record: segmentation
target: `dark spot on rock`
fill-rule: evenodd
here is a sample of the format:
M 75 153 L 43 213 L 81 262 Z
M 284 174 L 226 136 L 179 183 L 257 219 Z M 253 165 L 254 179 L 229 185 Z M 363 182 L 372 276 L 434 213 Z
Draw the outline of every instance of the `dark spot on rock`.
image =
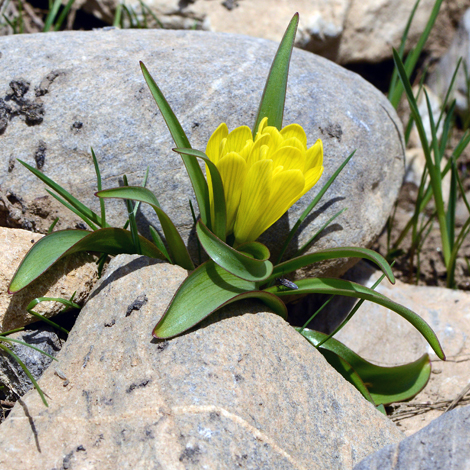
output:
M 57 77 L 61 75 L 65 75 L 66 72 L 63 70 L 55 70 L 46 75 L 46 76 L 41 82 L 39 86 L 35 88 L 35 93 L 36 97 L 39 97 L 44 95 L 48 93 L 49 89 L 50 86 Z
M 102 401 L 103 404 L 104 402 L 104 405 L 108 406 L 112 406 L 114 402 L 113 398 L 109 398 L 109 399 L 104 398 Z
M 340 143 L 342 136 L 343 132 L 341 127 L 338 123 L 334 124 L 331 124 L 331 123 L 324 127 L 325 128 L 319 127 L 319 128 L 322 134 L 326 134 L 332 138 L 336 138 Z
M 209 416 L 210 420 L 214 421 L 220 419 L 220 413 L 218 412 L 211 412 Z
M 63 459 L 63 469 L 69 469 L 71 466 L 71 458 L 73 457 L 74 451 L 72 451 L 66 455 Z
M 7 105 L 3 99 L 0 99 L 0 134 L 3 134 L 6 128 L 11 117 L 11 111 L 12 113 L 11 107 Z
M 217 379 L 218 377 L 218 375 L 211 372 L 208 373 L 208 378 L 212 378 Z
M 131 313 L 135 310 L 137 311 L 141 309 L 148 301 L 148 299 L 145 294 L 138 296 L 136 300 L 131 304 L 127 307 L 126 317 L 130 316 Z
M 83 123 L 79 121 L 76 121 L 72 124 L 71 129 L 72 130 L 76 132 L 83 128 Z
M 30 126 L 34 126 L 42 123 L 45 112 L 44 105 L 41 103 L 35 102 L 31 102 L 28 100 L 26 100 L 21 109 L 20 113 L 24 115 L 26 124 Z
M 379 182 L 377 181 L 378 182 L 374 182 L 372 185 L 372 190 L 374 190 L 379 186 Z
M 12 156 L 9 158 L 8 171 L 10 174 L 13 170 L 15 166 L 16 161 L 14 157 Z M 1 130 L 0 128 L 0 132 L 1 134 Z
M 95 346 L 91 345 L 89 350 L 85 357 L 84 358 L 82 366 L 82 368 L 84 368 L 86 367 L 89 360 L 94 347 Z
M 244 380 L 244 379 L 241 375 L 237 374 L 233 377 L 235 377 L 235 381 L 238 382 L 240 382 Z
M 116 322 L 115 319 L 113 319 L 109 322 L 104 323 L 105 328 L 106 327 L 110 327 L 114 326 Z
M 46 143 L 42 140 L 40 140 L 38 146 L 37 150 L 35 153 L 34 157 L 36 162 L 36 166 L 38 170 L 42 169 L 45 163 L 46 153 L 47 148 Z
M 15 80 L 11 81 L 9 85 L 12 91 L 15 98 L 23 98 L 24 96 L 28 91 L 30 86 L 29 82 L 23 79 L 17 79 L 19 80 Z
M 157 350 L 160 352 L 164 351 L 169 345 L 169 341 L 164 341 L 157 344 Z
M 8 200 L 11 204 L 19 204 L 22 206 L 23 206 L 23 202 L 21 198 L 14 193 L 12 192 L 8 192 L 6 195 L 6 196 Z
M 128 393 L 130 393 L 137 388 L 143 388 L 147 386 L 150 382 L 150 381 L 151 380 L 147 379 L 138 384 L 134 383 L 130 385 L 128 389 L 125 391 Z
M 238 1 L 236 0 L 226 0 L 222 2 L 222 4 L 226 9 L 230 11 L 238 7 L 239 5 Z
M 194 129 L 198 127 L 199 127 L 200 124 L 198 122 L 194 122 L 192 126 L 192 129 Z
M 32 239 L 31 238 L 31 243 L 34 244 L 36 242 Z
M 82 451 L 86 451 L 85 447 L 83 445 L 79 445 L 76 449 L 77 452 Z
M 96 447 L 100 447 L 99 446 L 102 440 L 104 440 L 104 436 L 103 434 L 99 434 L 99 435 L 94 444 L 92 444 Z
M 87 229 L 86 225 L 83 222 L 79 222 L 75 224 L 75 227 L 78 229 L 85 230 Z
M 151 429 L 147 429 L 146 428 L 145 433 L 146 438 L 151 439 L 155 439 L 155 437 L 154 433 Z
M 183 462 L 187 461 L 192 463 L 193 464 L 197 464 L 199 461 L 197 457 L 197 455 L 201 453 L 200 448 L 197 446 L 193 447 L 186 447 L 184 451 L 181 454 L 179 458 L 180 461 Z

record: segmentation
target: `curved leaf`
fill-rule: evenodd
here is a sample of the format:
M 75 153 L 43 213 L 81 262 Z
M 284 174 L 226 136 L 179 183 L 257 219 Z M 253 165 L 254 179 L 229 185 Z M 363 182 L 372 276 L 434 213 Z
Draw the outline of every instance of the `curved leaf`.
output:
M 123 253 L 134 254 L 131 234 L 127 230 L 116 228 L 106 228 L 92 232 L 80 230 L 70 230 L 53 232 L 39 240 L 28 252 L 15 273 L 9 287 L 9 293 L 15 293 L 28 285 L 64 256 L 81 251 L 93 251 L 115 255 Z M 149 240 L 139 236 L 142 250 L 142 254 L 154 258 L 164 259 L 163 254 Z
M 295 258 L 289 260 L 275 266 L 272 275 L 267 279 L 269 281 L 277 278 L 313 263 L 330 259 L 347 258 L 362 258 L 373 262 L 380 268 L 390 281 L 391 283 L 395 283 L 395 278 L 388 262 L 379 254 L 369 249 L 354 247 L 341 247 L 322 250 Z
M 184 148 L 190 148 L 191 146 L 187 137 L 182 127 L 165 98 L 163 94 L 151 76 L 144 64 L 140 62 L 143 75 L 160 111 L 161 112 L 174 141 L 177 147 Z M 193 186 L 201 215 L 201 218 L 206 225 L 210 226 L 210 213 L 209 192 L 207 183 L 197 161 L 182 154 L 182 158 Z
M 153 193 L 149 189 L 138 186 L 125 186 L 123 187 L 113 188 L 97 192 L 96 195 L 101 198 L 115 198 L 128 199 L 143 202 L 152 206 L 156 213 L 160 221 L 170 252 L 172 260 L 178 265 L 188 270 L 194 269 L 194 266 L 184 243 L 178 231 L 169 217 L 161 208 L 157 199 Z
M 362 358 L 342 343 L 332 337 L 318 349 L 323 355 L 326 350 L 333 352 L 344 360 L 355 370 L 367 387 L 374 402 L 378 405 L 385 405 L 396 402 L 411 399 L 425 387 L 429 379 L 431 371 L 431 365 L 429 355 L 425 354 L 417 360 L 407 364 L 391 367 L 383 367 L 375 365 Z M 310 342 L 316 347 L 327 335 L 312 330 L 304 329 L 301 334 Z
M 260 260 L 247 256 L 241 252 L 234 249 L 220 240 L 200 221 L 196 225 L 197 236 L 204 249 L 212 260 L 230 273 L 245 280 L 257 282 L 265 280 L 272 272 L 273 268 L 272 263 L 268 260 Z
M 255 259 L 260 260 L 268 260 L 270 256 L 270 252 L 268 248 L 263 244 L 259 242 L 253 241 L 255 242 L 247 242 L 242 244 L 237 247 L 237 251 L 240 251 L 254 257 Z
M 438 339 L 431 327 L 418 315 L 409 309 L 389 299 L 385 296 L 371 289 L 353 282 L 340 279 L 318 278 L 297 280 L 296 281 L 298 289 L 294 291 L 284 291 L 278 286 L 270 287 L 264 290 L 280 297 L 313 293 L 318 293 L 334 295 L 340 295 L 364 299 L 368 300 L 383 306 L 395 312 L 404 318 L 414 326 L 424 337 L 428 342 L 439 358 L 444 360 L 445 356 Z
M 183 282 L 173 298 L 169 307 L 154 329 L 153 335 L 158 338 L 171 338 L 189 329 L 200 322 L 212 313 L 222 307 L 238 300 L 253 297 L 258 298 L 267 304 L 278 314 L 286 319 L 287 311 L 283 302 L 274 295 L 261 291 L 256 290 L 254 282 L 244 280 L 226 271 L 211 260 L 209 260 L 200 266 Z
M 256 120 L 253 129 L 253 135 L 256 135 L 259 124 L 264 117 L 268 117 L 268 124 L 275 127 L 279 130 L 281 130 L 283 118 L 285 99 L 287 84 L 290 60 L 300 15 L 296 13 L 290 22 L 273 61 L 260 103 Z
M 214 205 L 214 220 L 211 221 L 211 226 L 212 230 L 217 237 L 223 241 L 226 239 L 226 213 L 225 196 L 222 179 L 216 165 L 204 153 L 197 150 L 182 148 L 175 148 L 174 151 L 180 154 L 186 155 L 190 157 L 200 158 L 205 162 L 209 169 L 212 181 Z

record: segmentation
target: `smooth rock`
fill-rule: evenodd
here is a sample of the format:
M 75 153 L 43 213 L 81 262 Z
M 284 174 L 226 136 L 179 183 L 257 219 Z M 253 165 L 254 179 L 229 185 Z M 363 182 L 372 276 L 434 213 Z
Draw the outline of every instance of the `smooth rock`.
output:
M 141 184 L 148 165 L 151 169 L 148 185 L 189 243 L 192 254 L 197 252 L 188 200 L 194 200 L 193 191 L 180 157 L 171 150 L 174 144 L 141 74 L 138 61 L 143 60 L 168 99 L 194 147 L 204 150 L 210 135 L 223 120 L 232 129 L 243 124 L 252 125 L 268 72 L 278 44 L 264 40 L 232 35 L 190 31 L 134 30 L 71 32 L 4 37 L 0 39 L 2 90 L 6 106 L 19 108 L 14 115 L 10 113 L 2 136 L 0 180 L 3 190 L 22 198 L 26 203 L 45 193 L 43 184 L 18 163 L 12 167 L 7 164 L 14 148 L 14 156 L 37 167 L 99 213 L 99 201 L 94 195 L 96 184 L 90 149 L 92 145 L 100 163 L 105 188 L 117 186 L 123 174 L 128 174 L 130 184 Z M 291 251 L 309 240 L 319 227 L 342 208 L 349 207 L 316 243 L 315 249 L 344 245 L 369 246 L 383 228 L 401 185 L 404 168 L 404 151 L 401 125 L 393 108 L 380 92 L 361 78 L 322 58 L 296 49 L 291 64 L 284 123 L 298 122 L 306 129 L 309 144 L 322 137 L 324 145 L 324 173 L 319 183 L 281 219 L 263 238 L 275 256 L 281 242 L 317 192 L 349 154 L 356 149 L 356 155 L 329 190 L 315 212 L 309 216 L 291 245 Z M 107 200 L 108 222 L 122 227 L 127 212 L 123 201 Z M 143 205 L 137 220 L 142 232 L 148 235 L 146 223 L 159 224 L 150 206 Z M 328 273 L 324 267 L 309 271 L 313 275 L 342 273 L 353 261 L 337 260 Z M 36 159 L 39 144 L 46 148 L 38 163 Z
M 468 451 L 470 446 L 470 405 L 452 411 L 441 416 L 423 429 L 412 436 L 408 437 L 398 444 L 391 444 L 371 455 L 355 466 L 353 470 L 455 470 L 462 470 L 470 468 L 470 455 Z
M 66 462 L 79 468 L 181 469 L 185 468 L 350 469 L 364 457 L 390 443 L 398 443 L 404 435 L 333 370 L 316 350 L 279 317 L 266 311 L 261 304 L 247 302 L 234 304 L 212 317 L 199 328 L 168 341 L 152 340 L 151 331 L 187 274 L 181 268 L 142 257 L 121 255 L 116 257 L 81 312 L 65 346 L 58 355 L 60 368 L 69 382 L 68 386 L 49 368 L 38 383 L 50 397 L 49 408 L 45 409 L 36 392 L 29 392 L 0 427 L 0 467 L 7 464 L 9 469 L 31 469 L 58 468 Z M 144 296 L 140 310 L 128 309 Z
M 0 351 L 0 382 L 5 386 L 0 393 L 3 399 L 10 400 L 16 400 L 21 397 L 29 390 L 33 388 L 33 384 L 17 361 L 10 355 L 4 351 Z M 8 335 L 8 338 L 19 340 L 31 345 L 53 356 L 55 356 L 62 347 L 62 343 L 54 329 L 51 326 L 43 325 L 39 328 L 34 325 L 24 331 Z M 2 344 L 9 346 L 25 365 L 36 381 L 39 379 L 44 371 L 51 363 L 52 359 L 36 350 L 18 343 L 11 343 L 3 342 Z
M 30 302 L 36 298 L 43 297 L 64 298 L 68 300 L 75 291 L 74 302 L 81 304 L 86 299 L 97 279 L 97 266 L 92 256 L 85 253 L 68 256 L 62 259 L 31 284 L 14 295 L 8 293 L 9 284 L 21 262 L 33 244 L 43 237 L 43 235 L 26 231 L 27 230 L 0 227 L 0 251 L 2 255 L 0 259 L 0 333 L 24 326 L 38 319 L 27 312 L 26 308 Z M 57 302 L 42 302 L 35 307 L 34 311 L 49 318 L 64 310 L 64 305 Z
M 438 287 L 416 286 L 397 281 L 393 287 L 385 279 L 376 290 L 391 299 L 409 308 L 420 316 L 429 324 L 436 334 L 446 355 L 446 362 L 438 359 L 422 335 L 409 323 L 396 313 L 370 302 L 365 302 L 351 320 L 335 337 L 367 360 L 383 366 L 391 366 L 416 360 L 426 352 L 430 355 L 432 363 L 432 373 L 428 385 L 412 401 L 398 405 L 392 417 L 404 432 L 409 435 L 421 429 L 442 413 L 469 383 L 470 379 L 468 364 L 470 360 L 470 293 Z M 371 287 L 379 276 L 368 264 L 361 262 L 346 275 L 351 279 L 362 280 L 361 284 Z M 344 304 L 337 304 L 330 309 L 343 312 L 347 311 Z M 468 393 L 466 399 L 470 398 Z

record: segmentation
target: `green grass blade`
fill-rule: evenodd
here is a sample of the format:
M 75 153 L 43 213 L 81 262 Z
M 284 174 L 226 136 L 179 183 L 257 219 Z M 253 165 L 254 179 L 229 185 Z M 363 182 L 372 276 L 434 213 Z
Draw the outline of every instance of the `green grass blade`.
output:
M 458 192 L 457 174 L 458 172 L 456 163 L 455 158 L 452 158 L 451 165 L 451 176 L 449 192 L 449 197 L 447 210 L 446 217 L 446 222 L 448 233 L 449 242 L 451 252 L 453 249 L 454 242 L 455 236 L 455 221 L 456 211 Z
M 211 226 L 213 232 L 220 240 L 225 241 L 226 237 L 226 210 L 224 189 L 222 179 L 216 166 L 204 153 L 197 150 L 189 149 L 179 149 L 174 149 L 174 151 L 180 154 L 195 158 L 200 158 L 205 162 L 210 172 L 212 181 L 214 205 L 214 219 Z
M 340 295 L 368 300 L 383 306 L 397 313 L 409 322 L 420 332 L 430 345 L 440 359 L 445 359 L 445 356 L 437 337 L 429 325 L 424 320 L 411 310 L 393 301 L 371 289 L 360 285 L 353 282 L 340 279 L 317 278 L 311 279 L 304 279 L 296 281 L 298 288 L 295 292 L 295 295 L 318 293 L 336 295 Z M 292 296 L 293 291 L 284 291 L 277 286 L 274 286 L 263 290 L 281 297 L 288 295 Z
M 332 259 L 345 258 L 360 258 L 369 260 L 378 266 L 392 283 L 396 282 L 394 276 L 389 264 L 381 255 L 369 249 L 356 247 L 341 247 L 322 250 L 292 259 L 275 266 L 272 275 L 266 280 L 270 281 L 301 268 L 316 262 Z
M 417 0 L 414 5 L 409 17 L 402 36 L 398 52 L 399 56 L 403 59 L 406 42 L 413 19 L 419 4 L 421 0 Z M 392 76 L 388 93 L 389 98 L 393 96 L 396 87 L 398 82 L 398 76 L 396 68 L 394 68 Z
M 426 354 L 414 362 L 398 366 L 390 367 L 381 367 L 366 361 L 342 343 L 333 339 L 318 349 L 323 355 L 323 350 L 327 350 L 336 354 L 349 364 L 367 386 L 369 392 L 374 403 L 385 405 L 396 402 L 410 399 L 422 390 L 428 382 L 431 371 L 430 357 Z M 322 333 L 311 330 L 304 330 L 303 336 L 313 344 L 316 348 L 326 335 Z
M 17 159 L 18 161 L 42 181 L 51 188 L 55 191 L 61 196 L 72 206 L 85 217 L 92 221 L 95 224 L 103 228 L 109 225 L 103 224 L 100 217 L 79 201 L 67 191 L 59 185 L 39 171 L 21 160 Z
M 246 298 L 259 298 L 270 306 L 277 313 L 286 318 L 288 312 L 283 302 L 274 295 L 264 296 L 264 292 L 257 290 L 254 282 L 244 280 L 231 274 L 210 260 L 197 268 L 180 286 L 167 310 L 153 331 L 153 335 L 158 338 L 170 338 L 176 336 L 194 326 L 218 309 L 233 302 Z
M 62 25 L 70 10 L 74 2 L 74 0 L 69 0 L 60 15 L 54 27 L 54 31 L 58 31 Z
M 258 110 L 257 117 L 252 132 L 254 136 L 262 119 L 268 117 L 268 125 L 273 126 L 280 130 L 282 126 L 285 100 L 289 68 L 292 51 L 299 20 L 299 16 L 297 12 L 293 17 L 287 29 L 281 42 L 271 67 Z
M 102 191 L 102 180 L 98 162 L 95 154 L 93 148 L 91 148 L 91 152 L 97 179 L 97 187 L 98 191 Z M 106 226 L 106 218 L 105 201 L 102 199 L 100 199 L 101 218 L 102 226 Z
M 416 46 L 409 54 L 406 61 L 405 74 L 408 80 L 414 70 L 414 69 L 428 37 L 437 17 L 443 0 L 436 0 L 433 7 L 431 14 L 424 30 L 420 37 Z M 404 89 L 403 84 L 403 79 L 401 82 L 397 82 L 393 91 L 393 93 L 389 98 L 392 105 L 396 108 L 400 101 Z M 400 60 L 401 62 L 401 57 L 396 53 Z
M 48 230 L 48 234 L 50 234 L 51 233 L 58 222 L 59 221 L 59 217 L 57 217 L 57 219 L 56 217 L 50 226 L 49 226 Z
M 122 4 L 120 1 L 116 7 L 115 16 L 114 15 L 113 26 L 116 27 L 121 27 L 122 9 Z
M 157 247 L 164 255 L 168 261 L 172 264 L 174 264 L 166 248 L 162 239 L 157 231 L 154 227 L 150 225 L 149 228 L 153 242 Z
M 200 220 L 196 225 L 196 230 L 198 238 L 205 251 L 214 262 L 230 273 L 247 281 L 259 282 L 267 279 L 273 270 L 273 266 L 269 259 L 269 250 L 266 257 L 262 259 L 257 259 L 246 255 L 240 251 L 238 251 L 226 244 L 212 233 L 208 229 Z
M 163 94 L 151 76 L 144 64 L 140 62 L 143 75 L 146 81 L 151 93 L 155 100 L 157 105 L 161 112 L 175 143 L 177 148 L 191 148 L 189 141 L 182 127 L 165 98 Z M 211 227 L 210 218 L 210 207 L 208 186 L 197 160 L 188 156 L 181 155 L 193 187 L 201 215 L 202 220 L 206 226 Z
M 140 248 L 138 229 L 135 216 L 134 211 L 133 201 L 130 199 L 126 199 L 125 201 L 128 213 L 128 217 L 132 239 L 134 247 L 134 251 L 138 254 L 141 254 L 141 246 Z M 124 186 L 129 187 L 127 177 L 125 174 L 123 177 Z
M 54 21 L 57 15 L 59 9 L 61 5 L 61 0 L 54 0 L 54 2 L 46 18 L 45 25 L 43 31 L 44 32 L 49 32 Z
M 328 221 L 323 224 L 311 238 L 298 250 L 294 256 L 298 256 L 302 255 L 302 253 L 308 249 L 309 245 L 315 241 L 318 237 L 334 220 L 344 212 L 348 209 L 347 208 L 343 208 L 331 217 Z
M 46 407 L 48 407 L 48 404 L 45 398 L 44 394 L 36 381 L 26 366 L 16 354 L 11 350 L 0 342 L 0 348 L 4 350 L 7 354 L 11 355 L 14 359 L 20 366 L 31 381 L 38 392 L 42 400 Z
M 322 188 L 302 214 L 298 220 L 289 233 L 288 237 L 286 239 L 275 263 L 273 264 L 279 264 L 289 244 L 300 226 L 321 199 L 325 193 L 333 183 L 337 177 L 356 152 L 357 151 L 353 151 L 338 168 L 333 174 L 327 182 Z
M 39 352 L 53 360 L 58 361 L 56 358 L 42 350 L 28 343 L 24 342 L 24 341 L 6 337 L 3 333 L 0 336 L 0 341 L 5 341 L 7 342 L 20 344 L 24 346 Z
M 157 215 L 161 224 L 169 249 L 172 261 L 187 270 L 195 269 L 190 256 L 180 234 L 167 214 L 162 210 L 156 197 L 149 189 L 138 186 L 128 186 L 126 187 L 119 187 L 101 191 L 95 194 L 99 197 L 110 198 L 129 199 L 143 202 L 148 204 L 153 208 Z
M 80 230 L 69 230 L 53 232 L 37 241 L 27 253 L 14 275 L 9 287 L 9 293 L 15 293 L 27 286 L 60 259 L 67 255 L 82 251 L 94 251 L 113 255 L 122 254 L 134 254 L 132 239 L 130 232 L 119 228 L 106 228 L 91 232 Z M 139 237 L 143 255 L 155 258 L 164 259 L 163 255 L 154 244 L 143 237 Z

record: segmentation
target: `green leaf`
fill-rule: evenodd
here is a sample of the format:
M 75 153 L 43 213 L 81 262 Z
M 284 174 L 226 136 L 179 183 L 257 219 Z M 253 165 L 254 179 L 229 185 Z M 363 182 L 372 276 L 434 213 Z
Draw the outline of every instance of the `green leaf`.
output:
M 67 191 L 59 185 L 38 170 L 19 159 L 17 160 L 42 181 L 50 187 L 66 200 L 67 202 L 86 218 L 90 220 L 97 225 L 101 227 L 107 227 L 108 225 L 104 222 L 103 222 L 99 216 L 79 201 Z M 60 201 L 61 198 L 56 197 Z
M 169 262 L 169 263 L 174 264 L 165 246 L 161 237 L 157 231 L 153 226 L 149 225 L 149 229 L 153 242 L 162 253 Z
M 273 271 L 273 265 L 269 260 L 265 259 L 259 260 L 248 256 L 224 243 L 211 232 L 208 229 L 200 220 L 196 227 L 197 235 L 200 242 L 204 249 L 212 260 L 230 273 L 245 280 L 257 282 L 265 280 Z
M 17 292 L 25 287 L 41 275 L 56 262 L 64 256 L 81 251 L 93 251 L 115 255 L 123 253 L 134 254 L 132 240 L 130 232 L 119 228 L 106 228 L 91 232 L 80 230 L 67 230 L 54 232 L 42 238 L 34 244 L 20 264 L 9 286 L 9 293 Z M 163 255 L 154 244 L 143 237 L 139 237 L 143 255 L 155 258 L 164 259 Z
M 178 148 L 191 148 L 189 141 L 182 127 L 165 98 L 163 94 L 149 73 L 144 64 L 140 62 L 143 75 L 155 101 L 162 114 L 175 143 Z M 207 184 L 201 169 L 195 159 L 182 154 L 182 158 L 193 186 L 201 215 L 201 218 L 207 226 L 211 226 L 210 221 L 210 213 L 209 192 Z
M 282 126 L 285 100 L 290 61 L 299 19 L 299 15 L 297 12 L 293 17 L 287 29 L 281 42 L 271 67 L 270 72 L 264 90 L 259 107 L 257 117 L 252 131 L 254 136 L 262 119 L 268 117 L 268 125 L 273 126 L 280 130 Z
M 429 379 L 431 371 L 431 366 L 429 357 L 426 353 L 416 361 L 403 365 L 391 367 L 381 367 L 366 361 L 342 343 L 333 338 L 318 349 L 323 354 L 326 349 L 336 354 L 348 363 L 360 377 L 366 385 L 375 404 L 380 405 L 384 405 L 396 402 L 410 399 L 420 392 L 425 386 Z M 326 335 L 323 333 L 305 329 L 301 334 L 316 347 Z
M 316 251 L 317 252 L 297 257 L 275 266 L 272 274 L 268 279 L 268 281 L 281 277 L 286 274 L 316 262 L 332 259 L 345 258 L 361 258 L 366 259 L 376 264 L 385 274 L 391 283 L 396 282 L 392 271 L 386 260 L 379 254 L 371 250 L 365 248 L 351 247 L 345 247 L 343 248 L 334 248 Z
M 268 305 L 278 314 L 285 318 L 287 317 L 287 310 L 283 302 L 272 294 L 265 296 L 265 292 L 256 290 L 254 282 L 244 280 L 231 274 L 210 260 L 197 268 L 181 285 L 165 313 L 154 329 L 153 335 L 158 338 L 171 338 L 189 329 L 200 322 L 212 313 L 222 307 L 238 300 L 246 298 L 258 298 Z
M 184 243 L 178 231 L 169 217 L 161 208 L 157 199 L 153 193 L 149 189 L 138 186 L 127 186 L 123 187 L 113 188 L 97 192 L 96 195 L 101 198 L 118 198 L 139 201 L 149 204 L 155 211 L 159 219 L 170 251 L 171 257 L 176 264 L 188 270 L 194 269 L 194 266 Z
M 290 296 L 314 293 L 318 293 L 336 295 L 359 298 L 368 300 L 383 306 L 397 313 L 413 325 L 424 337 L 428 342 L 439 358 L 444 360 L 445 356 L 437 337 L 429 325 L 418 315 L 409 309 L 389 299 L 385 296 L 371 289 L 350 281 L 340 279 L 318 278 L 297 280 L 296 281 L 298 289 L 294 291 L 284 291 L 277 286 L 270 287 L 264 290 L 280 297 L 288 295 Z
M 189 149 L 182 149 L 178 148 L 173 150 L 178 153 L 189 156 L 202 159 L 208 167 L 211 175 L 213 192 L 214 208 L 214 219 L 211 226 L 213 233 L 224 242 L 226 239 L 226 213 L 225 196 L 222 179 L 216 166 L 204 153 L 197 150 Z

